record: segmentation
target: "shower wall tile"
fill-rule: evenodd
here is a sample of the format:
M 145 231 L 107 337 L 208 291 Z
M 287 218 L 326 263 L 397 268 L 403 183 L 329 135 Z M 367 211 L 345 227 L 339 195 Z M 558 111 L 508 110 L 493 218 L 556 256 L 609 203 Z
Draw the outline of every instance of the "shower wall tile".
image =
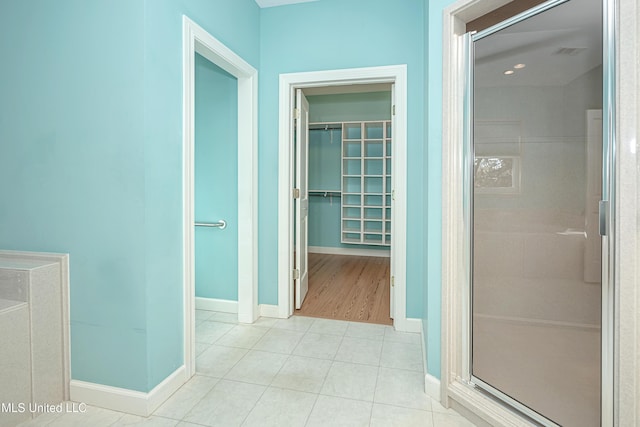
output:
M 524 249 L 524 257 L 526 261 L 524 265 L 524 277 L 533 277 L 567 279 L 581 280 L 583 277 L 584 255 L 584 237 L 581 235 L 561 235 L 549 233 L 542 234 L 532 234 L 525 240 Z
M 483 277 L 521 276 L 523 271 L 523 236 L 519 234 L 484 232 L 476 232 L 474 242 L 474 274 Z

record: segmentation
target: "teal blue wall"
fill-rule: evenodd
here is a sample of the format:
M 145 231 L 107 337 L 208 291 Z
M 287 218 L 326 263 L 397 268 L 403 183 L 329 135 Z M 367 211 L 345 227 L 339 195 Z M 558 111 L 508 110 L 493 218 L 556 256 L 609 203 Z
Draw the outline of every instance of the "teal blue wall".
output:
M 145 100 L 144 144 L 146 252 L 147 324 L 149 377 L 147 388 L 151 389 L 182 364 L 182 193 L 182 14 L 186 15 L 254 67 L 259 69 L 259 48 L 260 10 L 254 0 L 145 0 L 145 50 L 144 74 Z
M 145 283 L 144 152 L 143 146 L 144 94 L 143 76 L 144 40 L 142 22 L 144 6 L 141 2 L 119 1 L 9 1 L 0 1 L 0 94 L 0 245 L 3 249 L 63 252 L 70 252 L 71 360 L 73 379 L 144 390 L 147 384 Z
M 148 392 L 183 363 L 182 264 L 182 18 L 184 12 L 257 68 L 259 64 L 260 11 L 253 0 L 226 1 L 124 0 L 5 0 L 0 3 L 0 90 L 0 248 L 16 250 L 70 252 L 71 344 L 72 379 Z
M 227 226 L 224 230 L 205 227 L 195 227 L 195 291 L 197 297 L 213 298 L 237 301 L 238 295 L 238 196 L 237 191 L 238 159 L 237 130 L 238 120 L 237 79 L 201 56 L 196 54 L 195 91 L 195 219 L 199 222 L 215 222 L 224 218 L 227 222 Z
M 277 304 L 277 253 L 274 249 L 277 241 L 278 123 L 278 77 L 282 73 L 402 64 L 408 65 L 408 166 L 406 171 L 408 178 L 408 239 L 407 313 L 409 317 L 419 318 L 423 316 L 424 253 L 424 197 L 426 189 L 424 183 L 424 74 L 424 0 L 323 0 L 315 2 L 263 9 L 261 13 L 260 44 L 259 139 L 259 303 Z
M 361 93 L 308 96 L 310 122 L 329 122 L 379 120 L 391 120 L 391 92 L 370 92 Z M 309 149 L 308 184 L 310 190 L 318 189 L 339 191 L 341 187 L 341 130 L 309 130 Z M 344 244 L 340 242 L 341 201 L 340 197 L 324 197 L 311 195 L 309 199 L 309 230 L 308 241 L 310 246 L 384 250 L 388 251 L 389 247 L 381 246 Z
M 0 3 L 0 94 L 0 248 L 20 250 L 70 252 L 72 375 L 75 379 L 147 392 L 182 364 L 182 13 L 187 15 L 260 71 L 259 108 L 259 303 L 277 304 L 277 265 L 278 81 L 279 73 L 398 64 L 408 64 L 408 252 L 407 312 L 410 317 L 422 317 L 427 328 L 429 373 L 440 376 L 440 287 L 441 13 L 448 1 L 405 0 L 329 0 L 260 10 L 253 0 L 57 0 L 5 0 Z

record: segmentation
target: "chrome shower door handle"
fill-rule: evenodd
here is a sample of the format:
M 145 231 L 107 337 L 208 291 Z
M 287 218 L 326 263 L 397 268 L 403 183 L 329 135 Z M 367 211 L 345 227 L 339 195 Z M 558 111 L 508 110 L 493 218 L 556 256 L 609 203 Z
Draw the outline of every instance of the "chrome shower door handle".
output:
M 607 225 L 607 221 L 609 208 L 609 201 L 605 200 L 601 200 L 599 203 L 599 213 L 598 217 L 599 231 L 600 236 L 604 236 L 608 235 Z

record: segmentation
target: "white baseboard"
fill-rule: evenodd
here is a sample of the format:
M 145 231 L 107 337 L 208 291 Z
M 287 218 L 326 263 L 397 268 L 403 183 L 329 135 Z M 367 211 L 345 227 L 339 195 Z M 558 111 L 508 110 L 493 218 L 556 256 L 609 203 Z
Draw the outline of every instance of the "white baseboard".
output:
M 150 415 L 167 399 L 188 380 L 185 367 L 184 364 L 175 371 L 148 393 L 76 380 L 71 380 L 70 387 L 70 398 L 72 401 L 79 402 L 112 410 L 133 414 L 145 417 Z
M 424 322 L 421 322 L 420 329 L 421 348 L 422 352 L 423 369 L 423 373 L 426 375 L 428 371 L 427 364 L 427 351 L 425 342 L 426 342 L 425 338 L 426 334 L 425 331 Z M 425 384 L 425 391 L 426 389 L 426 382 Z
M 381 250 L 362 248 L 350 248 L 334 247 L 330 247 L 308 246 L 308 253 L 332 254 L 337 255 L 362 256 L 386 257 L 390 257 L 390 250 Z
M 408 318 L 404 319 L 396 318 L 394 320 L 394 329 L 398 331 L 403 332 L 420 333 L 422 329 L 422 320 L 417 318 Z
M 428 373 L 427 366 L 427 355 L 425 341 L 425 335 L 424 323 L 420 320 L 420 329 L 421 341 L 424 375 L 425 373 L 424 384 L 424 393 L 440 403 L 441 397 L 440 380 Z
M 276 305 L 260 304 L 259 307 L 259 315 L 262 317 L 280 318 L 279 311 L 279 307 Z
M 238 313 L 238 302 L 236 301 L 211 298 L 199 297 L 195 297 L 195 303 L 196 309 L 213 311 L 229 313 Z
M 440 380 L 433 376 L 429 374 L 425 374 L 425 393 L 432 398 L 438 402 L 440 402 L 441 398 L 441 388 Z

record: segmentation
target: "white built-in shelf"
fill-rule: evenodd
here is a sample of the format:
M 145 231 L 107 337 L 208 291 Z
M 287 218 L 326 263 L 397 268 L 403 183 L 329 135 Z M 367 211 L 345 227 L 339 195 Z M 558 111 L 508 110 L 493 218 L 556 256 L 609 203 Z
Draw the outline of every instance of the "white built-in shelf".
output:
M 391 142 L 391 121 L 367 121 L 365 122 L 346 122 L 342 124 L 342 180 L 341 219 L 341 243 L 389 246 L 391 239 Z

